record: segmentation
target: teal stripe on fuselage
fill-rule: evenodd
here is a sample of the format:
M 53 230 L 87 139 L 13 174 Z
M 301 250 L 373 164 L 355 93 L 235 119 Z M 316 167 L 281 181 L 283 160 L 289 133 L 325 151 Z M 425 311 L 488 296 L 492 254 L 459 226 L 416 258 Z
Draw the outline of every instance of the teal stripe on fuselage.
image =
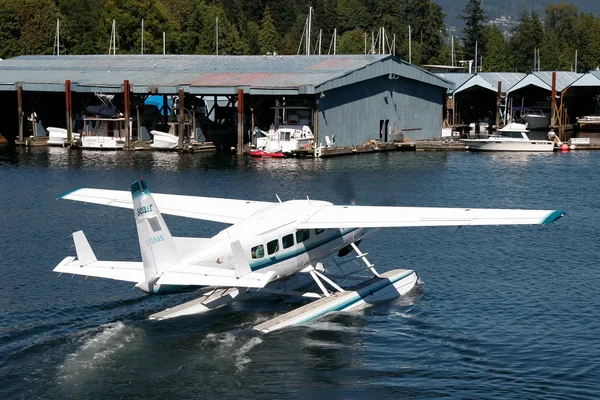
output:
M 267 256 L 259 261 L 255 261 L 250 263 L 251 270 L 254 271 L 265 268 L 301 255 L 333 241 L 342 237 L 358 229 L 359 228 L 352 228 L 345 231 L 342 231 L 332 236 L 326 237 L 309 245 L 308 247 L 304 247 L 293 250 L 287 253 L 280 253 L 274 256 Z

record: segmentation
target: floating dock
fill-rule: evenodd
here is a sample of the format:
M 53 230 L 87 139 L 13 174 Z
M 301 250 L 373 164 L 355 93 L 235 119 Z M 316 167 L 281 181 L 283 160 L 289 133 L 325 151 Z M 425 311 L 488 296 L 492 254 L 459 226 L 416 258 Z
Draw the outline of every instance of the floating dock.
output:
M 297 309 L 255 326 L 254 329 L 267 333 L 294 325 L 302 324 L 320 317 L 330 312 L 337 311 L 346 311 L 364 306 L 368 304 L 391 299 L 406 294 L 416 285 L 418 278 L 415 270 L 397 269 L 383 273 L 378 277 L 370 279 L 342 292 L 338 292 L 310 303 Z

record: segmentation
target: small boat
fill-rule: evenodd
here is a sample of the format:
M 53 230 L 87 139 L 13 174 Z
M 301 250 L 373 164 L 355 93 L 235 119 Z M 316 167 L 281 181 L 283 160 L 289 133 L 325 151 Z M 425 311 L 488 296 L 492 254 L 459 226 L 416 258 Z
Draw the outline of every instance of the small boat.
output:
M 530 140 L 528 134 L 530 130 L 527 124 L 515 123 L 510 123 L 501 129 L 496 134 L 484 139 L 463 139 L 462 141 L 467 145 L 469 150 L 480 151 L 510 151 L 533 152 L 553 151 L 555 142 L 547 140 Z
M 542 129 L 548 129 L 550 124 L 550 117 L 549 113 L 547 113 L 540 109 L 531 109 L 523 116 L 524 120 L 528 125 L 531 130 Z
M 63 128 L 53 127 L 48 127 L 46 130 L 48 134 L 48 139 L 47 144 L 51 146 L 65 146 L 67 139 L 67 130 Z M 73 132 L 72 137 L 73 140 L 80 139 L 80 134 Z
M 250 151 L 250 155 L 253 157 L 270 157 L 281 158 L 285 157 L 285 154 L 280 151 L 268 151 L 259 149 L 255 149 Z

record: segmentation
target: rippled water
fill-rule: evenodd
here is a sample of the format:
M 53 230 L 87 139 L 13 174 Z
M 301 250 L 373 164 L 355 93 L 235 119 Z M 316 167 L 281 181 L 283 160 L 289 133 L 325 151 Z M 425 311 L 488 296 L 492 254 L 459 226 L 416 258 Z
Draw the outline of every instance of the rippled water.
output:
M 24 150 L 0 149 L 0 239 L 0 271 L 4 288 L 0 301 L 0 395 L 6 398 L 174 398 L 436 398 L 597 398 L 600 394 L 600 326 L 598 208 L 597 193 L 600 152 L 541 154 L 395 153 L 325 159 L 241 160 L 229 156 L 158 153 L 71 152 L 53 148 Z M 168 296 L 146 296 L 126 283 L 97 279 L 87 281 L 51 272 L 55 265 L 74 251 L 69 234 L 83 228 L 99 259 L 139 260 L 139 251 L 131 211 L 57 200 L 58 195 L 81 186 L 124 189 L 142 175 L 155 192 L 267 200 L 311 197 L 336 202 L 375 205 L 537 208 L 567 210 L 567 217 L 547 226 L 386 229 L 371 236 L 360 245 L 380 270 L 402 267 L 415 268 L 424 284 L 401 299 L 356 312 L 332 315 L 307 325 L 262 336 L 251 327 L 295 306 L 288 303 L 252 302 L 231 305 L 211 314 L 158 322 L 145 320 L 148 315 L 195 297 L 193 293 Z M 205 236 L 215 234 L 224 225 L 166 216 L 171 231 L 178 236 Z

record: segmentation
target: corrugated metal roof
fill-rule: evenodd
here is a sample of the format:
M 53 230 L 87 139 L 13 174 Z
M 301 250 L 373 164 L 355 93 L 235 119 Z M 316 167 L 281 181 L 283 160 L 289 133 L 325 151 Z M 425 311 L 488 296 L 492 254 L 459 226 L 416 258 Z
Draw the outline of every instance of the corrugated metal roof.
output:
M 594 70 L 582 75 L 582 76 L 570 85 L 570 87 L 596 87 L 600 86 L 600 71 Z
M 454 83 L 454 88 L 456 89 L 463 85 L 463 84 L 475 75 L 471 73 L 436 73 L 435 75 L 439 76 L 442 78 Z M 450 93 L 455 89 L 449 89 L 448 92 Z
M 503 93 L 507 92 L 518 82 L 523 79 L 526 75 L 525 73 L 507 72 L 483 72 L 477 74 L 488 82 L 493 86 L 495 91 L 497 91 L 498 82 L 501 82 L 501 89 Z
M 370 68 L 379 73 L 398 73 L 398 68 L 382 71 L 381 66 L 373 69 L 373 65 L 388 65 L 387 60 L 403 67 L 400 71 L 406 74 L 408 78 L 443 87 L 452 86 L 448 82 L 390 55 L 285 56 L 231 56 L 185 55 L 76 55 L 72 56 L 21 56 L 0 62 L 0 84 L 32 84 L 41 89 L 56 90 L 56 84 L 64 84 L 65 80 L 71 80 L 73 90 L 78 92 L 78 86 L 84 87 L 97 86 L 101 88 L 122 85 L 124 80 L 129 80 L 135 92 L 145 92 L 151 89 L 174 90 L 178 87 L 198 87 L 200 91 L 210 87 L 231 88 L 233 94 L 238 87 L 257 88 L 271 90 L 276 94 L 277 90 L 295 88 L 300 92 L 306 92 L 306 88 L 327 84 L 331 85 L 332 80 L 345 77 L 354 72 Z M 362 77 L 367 80 L 371 74 L 367 74 Z
M 492 91 L 497 92 L 497 86 L 499 81 L 502 82 L 501 89 L 503 93 L 507 92 L 511 87 L 527 75 L 523 73 L 503 72 L 484 72 L 475 74 L 463 73 L 441 73 L 435 74 L 455 83 L 455 89 L 453 93 L 459 93 L 469 88 L 476 86 L 491 90 Z
M 528 75 L 512 87 L 508 92 L 513 92 L 524 87 L 532 85 L 551 91 L 552 89 L 552 77 L 553 71 L 539 71 Z M 556 90 L 560 92 L 572 84 L 584 74 L 567 71 L 556 71 Z

